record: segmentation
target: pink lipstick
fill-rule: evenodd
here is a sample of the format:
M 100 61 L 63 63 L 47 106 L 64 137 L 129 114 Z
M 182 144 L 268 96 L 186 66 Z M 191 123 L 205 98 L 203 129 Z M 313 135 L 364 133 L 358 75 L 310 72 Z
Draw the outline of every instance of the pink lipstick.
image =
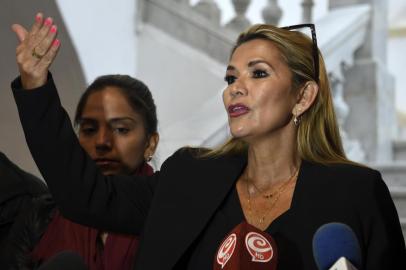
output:
M 242 104 L 233 104 L 235 105 L 230 105 L 228 108 L 228 112 L 230 117 L 238 117 L 245 114 L 249 112 L 249 108 Z

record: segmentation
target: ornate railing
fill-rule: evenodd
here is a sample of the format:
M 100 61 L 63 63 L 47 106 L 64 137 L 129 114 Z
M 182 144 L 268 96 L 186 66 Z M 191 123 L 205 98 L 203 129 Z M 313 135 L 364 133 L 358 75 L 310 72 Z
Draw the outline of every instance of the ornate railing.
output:
M 171 0 L 167 1 L 155 0 L 140 0 L 138 3 L 137 29 L 142 30 L 142 23 L 149 23 L 167 32 L 176 38 L 206 52 L 215 59 L 226 64 L 229 50 L 234 41 L 237 34 L 252 24 L 246 16 L 247 10 L 252 1 L 250 0 L 231 0 L 235 13 L 235 17 L 230 20 L 226 25 L 222 26 L 220 22 L 221 11 L 214 0 L 200 0 L 196 5 L 192 6 L 188 0 Z M 264 22 L 273 25 L 278 25 L 283 13 L 281 8 L 278 4 L 278 0 L 268 0 L 266 5 L 261 12 Z M 312 11 L 314 4 L 312 0 L 303 0 L 301 4 L 302 6 L 302 22 L 312 22 Z M 212 51 L 214 47 L 217 51 Z M 197 36 L 201 38 L 196 39 Z

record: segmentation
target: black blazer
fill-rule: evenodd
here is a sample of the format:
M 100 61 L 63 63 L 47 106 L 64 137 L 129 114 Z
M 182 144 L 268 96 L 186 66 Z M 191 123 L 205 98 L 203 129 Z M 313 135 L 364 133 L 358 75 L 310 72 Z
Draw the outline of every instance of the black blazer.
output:
M 76 222 L 112 231 L 127 233 L 143 233 L 135 269 L 183 269 L 182 262 L 187 261 L 191 251 L 207 227 L 211 226 L 212 220 L 246 165 L 246 155 L 237 155 L 206 159 L 196 158 L 193 151 L 186 149 L 178 151 L 164 162 L 160 171 L 151 177 L 104 176 L 79 144 L 67 115 L 61 106 L 56 89 L 50 76 L 47 85 L 31 91 L 23 91 L 18 78 L 13 82 L 12 87 L 29 148 L 62 213 Z M 397 213 L 387 188 L 378 171 L 362 167 L 347 165 L 324 166 L 303 161 L 293 196 L 291 208 L 271 224 L 269 231 L 274 235 L 281 250 L 280 269 L 316 269 L 311 248 L 313 235 L 321 225 L 331 222 L 341 222 L 351 226 L 358 238 L 362 251 L 365 269 L 393 269 L 401 264 L 406 269 L 405 247 Z

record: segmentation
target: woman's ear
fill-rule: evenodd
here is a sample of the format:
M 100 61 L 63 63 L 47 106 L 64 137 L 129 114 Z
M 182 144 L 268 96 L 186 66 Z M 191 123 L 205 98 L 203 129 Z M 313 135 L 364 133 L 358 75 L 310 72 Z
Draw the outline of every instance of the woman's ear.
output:
M 144 158 L 147 162 L 148 161 L 151 159 L 155 152 L 159 141 L 159 135 L 158 133 L 154 133 L 150 135 L 147 141 L 147 144 L 144 153 Z
M 292 114 L 296 116 L 300 116 L 301 115 L 309 109 L 314 102 L 317 96 L 319 88 L 317 84 L 313 81 L 308 81 L 301 89 L 299 92 L 298 99 L 296 104 L 293 109 Z

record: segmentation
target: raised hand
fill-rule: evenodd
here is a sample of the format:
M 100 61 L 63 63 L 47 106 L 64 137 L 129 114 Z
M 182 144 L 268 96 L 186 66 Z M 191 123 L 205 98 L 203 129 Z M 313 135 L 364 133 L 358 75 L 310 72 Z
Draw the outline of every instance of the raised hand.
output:
M 20 42 L 16 49 L 16 57 L 21 79 L 22 85 L 24 89 L 33 89 L 41 86 L 45 84 L 47 80 L 48 69 L 55 58 L 60 46 L 60 41 L 56 39 L 57 33 L 57 26 L 53 22 L 52 18 L 49 17 L 44 19 L 42 14 L 38 13 L 35 18 L 35 22 L 29 32 L 22 26 L 18 24 L 13 24 L 12 29 L 16 34 Z

